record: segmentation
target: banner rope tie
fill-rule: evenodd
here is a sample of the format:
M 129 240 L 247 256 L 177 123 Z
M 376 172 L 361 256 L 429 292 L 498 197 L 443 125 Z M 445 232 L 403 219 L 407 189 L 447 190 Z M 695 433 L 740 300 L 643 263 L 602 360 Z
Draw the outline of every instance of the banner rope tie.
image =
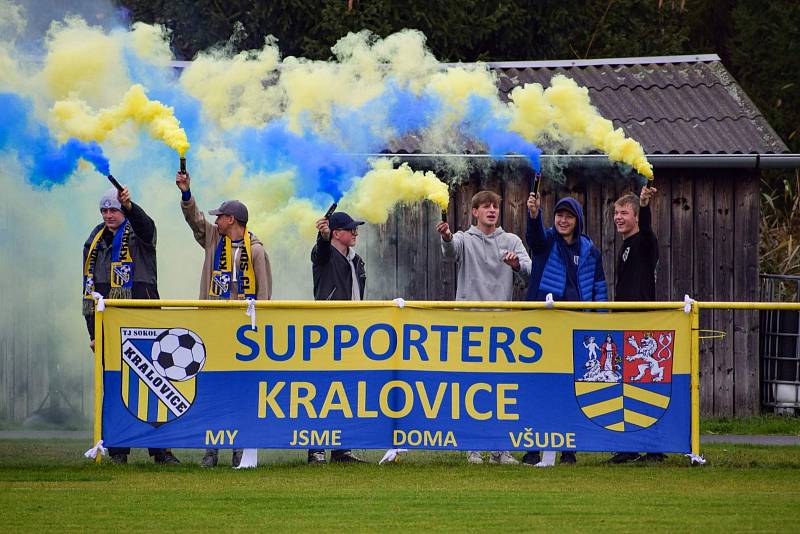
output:
M 382 459 L 377 464 L 381 465 L 385 462 L 391 462 L 398 461 L 400 453 L 408 452 L 408 449 L 399 448 L 401 449 L 388 449 Z
M 685 294 L 684 299 L 684 311 L 687 315 L 691 312 L 692 306 L 696 301 L 693 299 L 687 294 Z
M 545 307 L 549 309 L 553 309 L 554 307 L 555 302 L 553 298 L 553 294 L 549 292 L 546 296 L 545 301 Z
M 398 297 L 393 300 L 394 304 L 401 309 L 405 307 L 405 300 L 402 298 Z
M 84 455 L 87 458 L 91 459 L 95 459 L 99 453 L 102 456 L 108 456 L 108 451 L 103 445 L 103 441 L 101 438 L 96 445 L 85 452 Z
M 685 456 L 691 459 L 691 465 L 697 464 L 702 465 L 706 464 L 706 462 L 705 458 L 701 455 L 696 455 L 692 453 L 685 454 Z
M 105 309 L 104 299 L 103 295 L 97 292 L 92 292 L 91 294 L 94 299 L 96 303 L 96 310 L 99 312 L 103 312 Z
M 250 317 L 251 321 L 251 326 L 254 331 L 256 328 L 256 316 L 255 299 L 249 298 L 247 300 L 247 308 L 245 314 Z

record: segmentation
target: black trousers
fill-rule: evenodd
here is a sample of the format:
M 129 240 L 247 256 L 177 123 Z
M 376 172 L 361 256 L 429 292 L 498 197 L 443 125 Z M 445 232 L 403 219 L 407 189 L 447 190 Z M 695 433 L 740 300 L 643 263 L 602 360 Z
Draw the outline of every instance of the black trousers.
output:
M 109 447 L 108 450 L 110 456 L 121 454 L 130 454 L 131 449 L 127 448 Z M 167 450 L 162 448 L 148 448 L 148 452 L 150 456 L 154 456 L 158 454 L 162 454 Z
M 338 449 L 336 450 L 332 450 L 331 452 L 331 456 L 334 457 L 340 456 L 349 452 L 350 452 L 350 449 Z M 314 454 L 318 452 L 320 452 L 325 453 L 324 449 L 309 449 L 308 452 L 309 455 Z

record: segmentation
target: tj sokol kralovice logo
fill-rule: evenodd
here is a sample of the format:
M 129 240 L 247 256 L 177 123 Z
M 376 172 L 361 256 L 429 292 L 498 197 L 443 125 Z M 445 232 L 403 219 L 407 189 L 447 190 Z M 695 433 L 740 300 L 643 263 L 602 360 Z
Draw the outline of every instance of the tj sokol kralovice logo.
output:
M 123 403 L 131 413 L 141 421 L 157 426 L 173 421 L 189 410 L 196 396 L 196 377 L 205 364 L 206 352 L 202 339 L 193 331 L 182 328 L 134 328 L 122 327 L 121 332 L 121 394 Z

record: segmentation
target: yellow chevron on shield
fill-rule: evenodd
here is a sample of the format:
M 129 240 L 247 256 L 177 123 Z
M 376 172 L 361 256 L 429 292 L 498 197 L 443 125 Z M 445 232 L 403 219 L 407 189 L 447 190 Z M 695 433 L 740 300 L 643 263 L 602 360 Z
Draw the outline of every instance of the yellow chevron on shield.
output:
M 130 413 L 140 420 L 156 427 L 180 417 L 192 404 L 196 395 L 196 377 L 181 381 L 173 381 L 157 371 L 148 355 L 153 341 L 140 339 L 127 339 L 123 342 L 120 381 L 120 392 L 122 401 Z
M 621 432 L 637 431 L 651 426 L 656 423 L 665 412 L 670 403 L 671 384 L 653 383 L 641 384 L 575 381 L 576 399 L 583 413 L 593 422 L 606 429 Z

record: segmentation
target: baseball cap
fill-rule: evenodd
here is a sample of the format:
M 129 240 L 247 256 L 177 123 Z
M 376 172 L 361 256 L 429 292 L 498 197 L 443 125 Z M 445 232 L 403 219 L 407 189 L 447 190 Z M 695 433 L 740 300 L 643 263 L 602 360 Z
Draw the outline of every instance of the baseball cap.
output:
M 244 224 L 248 223 L 248 210 L 244 204 L 237 200 L 227 200 L 222 203 L 219 208 L 208 211 L 210 215 L 232 215 L 237 220 Z
M 555 206 L 554 213 L 561 211 L 566 211 L 570 213 L 577 218 L 578 214 L 575 209 L 571 202 L 566 198 L 562 198 Z
M 99 204 L 99 209 L 116 209 L 121 211 L 121 204 L 118 198 L 118 190 L 112 187 L 105 192 L 101 198 Z
M 329 220 L 329 226 L 330 230 L 344 229 L 345 230 L 353 230 L 358 226 L 364 224 L 364 221 L 359 221 L 352 219 L 347 213 L 339 211 L 332 214 Z

